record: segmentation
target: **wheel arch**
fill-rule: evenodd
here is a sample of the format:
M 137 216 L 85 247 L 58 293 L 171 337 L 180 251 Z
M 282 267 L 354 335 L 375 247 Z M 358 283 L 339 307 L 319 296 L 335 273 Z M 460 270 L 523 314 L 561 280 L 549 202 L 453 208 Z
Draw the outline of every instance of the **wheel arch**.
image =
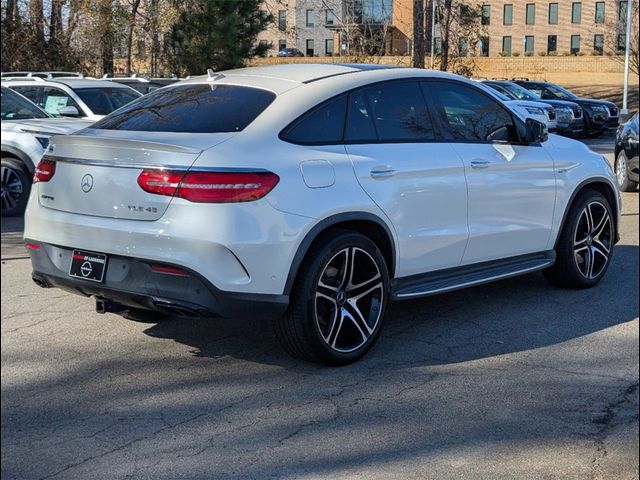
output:
M 615 243 L 620 239 L 618 222 L 619 216 L 619 205 L 617 199 L 617 194 L 615 189 L 611 184 L 609 180 L 601 177 L 596 177 L 584 180 L 575 189 L 568 201 L 563 216 L 554 244 L 554 249 L 557 248 L 557 244 L 566 222 L 569 212 L 578 196 L 587 190 L 592 190 L 601 193 L 608 201 L 613 210 L 614 232 Z
M 9 157 L 20 161 L 21 163 L 26 169 L 30 175 L 33 175 L 35 167 L 32 162 L 28 155 L 16 148 L 8 145 L 2 145 L 1 150 L 1 154 L 3 158 Z
M 315 225 L 305 236 L 299 246 L 293 259 L 285 285 L 284 294 L 290 294 L 291 290 L 305 258 L 313 245 L 324 237 L 329 232 L 339 230 L 353 231 L 365 235 L 375 243 L 383 254 L 389 270 L 389 277 L 393 279 L 396 265 L 396 247 L 390 227 L 379 217 L 369 212 L 349 212 L 334 215 L 326 218 Z

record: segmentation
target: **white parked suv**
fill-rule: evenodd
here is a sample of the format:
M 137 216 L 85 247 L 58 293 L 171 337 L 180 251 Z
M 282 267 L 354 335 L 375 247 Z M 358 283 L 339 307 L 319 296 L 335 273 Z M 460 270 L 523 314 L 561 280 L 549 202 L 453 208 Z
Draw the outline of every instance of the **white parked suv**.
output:
M 76 117 L 96 121 L 115 110 L 140 97 L 141 93 L 125 85 L 106 81 L 87 78 L 69 78 L 59 77 L 47 80 L 39 77 L 24 77 L 2 78 L 3 85 L 16 91 L 27 98 L 50 114 L 57 116 Z
M 76 135 L 56 137 L 39 165 L 26 214 L 25 241 L 31 253 L 34 282 L 44 287 L 56 287 L 97 299 L 98 311 L 136 315 L 151 311 L 184 316 L 250 316 L 273 319 L 277 336 L 287 352 L 304 359 L 342 365 L 360 358 L 377 340 L 390 302 L 435 294 L 540 270 L 555 284 L 576 288 L 592 287 L 604 277 L 618 236 L 620 201 L 615 177 L 608 162 L 579 142 L 548 134 L 542 123 L 519 118 L 486 90 L 459 76 L 433 71 L 365 65 L 297 65 L 292 64 L 226 71 L 181 82 L 145 96 Z
M 91 124 L 93 122 L 79 119 L 54 118 L 22 96 L 2 85 L 1 90 L 1 128 L 2 132 L 1 149 L 1 216 L 14 216 L 22 214 L 27 202 L 34 170 L 48 145 L 50 136 L 73 133 Z

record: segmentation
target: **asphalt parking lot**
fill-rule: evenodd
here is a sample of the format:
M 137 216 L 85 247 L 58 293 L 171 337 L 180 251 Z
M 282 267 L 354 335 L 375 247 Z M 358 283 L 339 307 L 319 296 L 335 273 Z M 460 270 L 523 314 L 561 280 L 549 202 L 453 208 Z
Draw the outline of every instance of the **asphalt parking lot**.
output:
M 280 350 L 269 324 L 260 318 L 187 321 L 174 319 L 158 324 L 135 323 L 114 315 L 96 315 L 93 302 L 61 291 L 40 289 L 30 280 L 30 263 L 21 244 L 21 220 L 2 219 L 2 375 L 2 479 L 273 479 L 446 479 L 450 478 L 535 479 L 638 479 L 638 269 L 639 265 L 638 192 L 623 194 L 622 237 L 606 277 L 598 287 L 585 291 L 568 291 L 549 286 L 540 273 L 453 293 L 395 305 L 378 345 L 360 363 L 334 370 L 292 360 Z M 609 137 L 587 142 L 601 153 L 612 153 L 613 139 Z

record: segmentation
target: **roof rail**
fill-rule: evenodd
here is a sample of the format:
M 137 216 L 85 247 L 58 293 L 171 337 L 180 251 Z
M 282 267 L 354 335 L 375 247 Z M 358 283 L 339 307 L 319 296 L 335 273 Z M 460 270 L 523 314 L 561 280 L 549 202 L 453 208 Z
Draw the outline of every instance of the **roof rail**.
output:
M 514 77 L 510 80 L 515 81 L 529 81 L 531 80 L 527 77 Z
M 23 77 L 17 76 L 19 77 L 2 77 L 2 81 L 28 81 L 45 82 L 46 80 L 40 77 Z

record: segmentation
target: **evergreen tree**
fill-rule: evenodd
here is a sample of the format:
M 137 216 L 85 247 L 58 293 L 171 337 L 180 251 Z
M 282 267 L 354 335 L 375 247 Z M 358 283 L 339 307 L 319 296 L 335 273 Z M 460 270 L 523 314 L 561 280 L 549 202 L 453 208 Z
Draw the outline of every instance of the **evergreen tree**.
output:
M 170 31 L 168 44 L 175 70 L 183 74 L 203 74 L 209 67 L 217 71 L 244 66 L 245 61 L 256 56 L 264 56 L 271 45 L 256 45 L 256 37 L 273 19 L 271 15 L 266 15 L 259 9 L 261 0 L 196 0 L 188 10 L 182 12 Z

